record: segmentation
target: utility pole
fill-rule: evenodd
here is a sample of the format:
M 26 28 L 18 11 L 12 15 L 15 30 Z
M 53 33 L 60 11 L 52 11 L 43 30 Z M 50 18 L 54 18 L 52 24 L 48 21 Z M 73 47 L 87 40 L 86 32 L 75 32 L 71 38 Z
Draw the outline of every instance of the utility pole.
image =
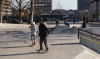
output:
M 33 22 L 34 10 L 34 0 L 31 0 L 31 5 L 30 16 L 30 21 Z

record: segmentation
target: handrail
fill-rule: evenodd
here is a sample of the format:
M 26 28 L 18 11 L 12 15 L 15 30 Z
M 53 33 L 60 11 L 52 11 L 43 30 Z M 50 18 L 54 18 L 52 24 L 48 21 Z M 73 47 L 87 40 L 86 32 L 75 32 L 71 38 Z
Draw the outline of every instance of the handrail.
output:
M 81 29 L 78 28 L 78 40 L 80 36 L 80 33 L 79 35 L 80 30 L 87 33 L 90 33 L 91 37 L 93 35 L 99 36 L 100 38 L 100 35 L 94 33 Z

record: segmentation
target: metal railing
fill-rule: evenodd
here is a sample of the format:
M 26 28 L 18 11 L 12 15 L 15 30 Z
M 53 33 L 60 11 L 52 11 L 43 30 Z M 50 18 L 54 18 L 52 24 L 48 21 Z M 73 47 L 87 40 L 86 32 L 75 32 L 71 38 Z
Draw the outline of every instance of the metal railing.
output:
M 78 39 L 80 39 L 80 33 L 84 34 L 88 36 L 94 37 L 95 38 L 100 39 L 100 38 L 96 38 L 99 37 L 100 37 L 100 35 L 87 31 L 82 29 L 78 29 Z
M 80 29 L 78 29 L 78 39 L 80 39 L 80 43 L 85 46 L 93 50 L 93 51 L 97 51 L 95 52 L 100 53 L 100 35 L 90 32 L 86 30 Z

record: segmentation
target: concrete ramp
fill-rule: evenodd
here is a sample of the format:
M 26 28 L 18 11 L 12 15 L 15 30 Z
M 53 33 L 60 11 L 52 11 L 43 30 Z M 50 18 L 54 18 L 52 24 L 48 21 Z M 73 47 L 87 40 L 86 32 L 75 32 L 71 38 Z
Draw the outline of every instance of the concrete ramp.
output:
M 77 32 L 77 28 L 69 28 L 66 26 L 57 26 L 52 33 L 55 34 L 77 34 L 78 30 Z

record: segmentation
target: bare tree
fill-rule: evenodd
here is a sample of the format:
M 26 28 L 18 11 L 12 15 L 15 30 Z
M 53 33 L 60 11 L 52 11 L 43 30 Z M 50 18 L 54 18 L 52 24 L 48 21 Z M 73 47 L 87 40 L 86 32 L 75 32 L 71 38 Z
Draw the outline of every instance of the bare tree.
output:
M 58 0 L 57 7 L 58 5 L 58 9 L 62 9 L 62 7 L 59 1 Z
M 59 0 L 58 1 L 57 6 L 58 12 L 57 10 L 57 14 L 61 14 L 61 11 L 62 7 L 59 1 Z
M 24 10 L 28 8 L 30 4 L 30 1 L 22 0 L 13 0 L 12 3 L 12 7 L 18 10 L 19 12 L 20 20 L 19 18 L 19 23 L 22 23 L 22 17 Z
M 57 3 L 58 9 L 57 13 L 59 14 L 59 18 L 60 20 L 61 11 L 62 7 L 59 1 L 59 0 L 58 1 L 58 5 Z

